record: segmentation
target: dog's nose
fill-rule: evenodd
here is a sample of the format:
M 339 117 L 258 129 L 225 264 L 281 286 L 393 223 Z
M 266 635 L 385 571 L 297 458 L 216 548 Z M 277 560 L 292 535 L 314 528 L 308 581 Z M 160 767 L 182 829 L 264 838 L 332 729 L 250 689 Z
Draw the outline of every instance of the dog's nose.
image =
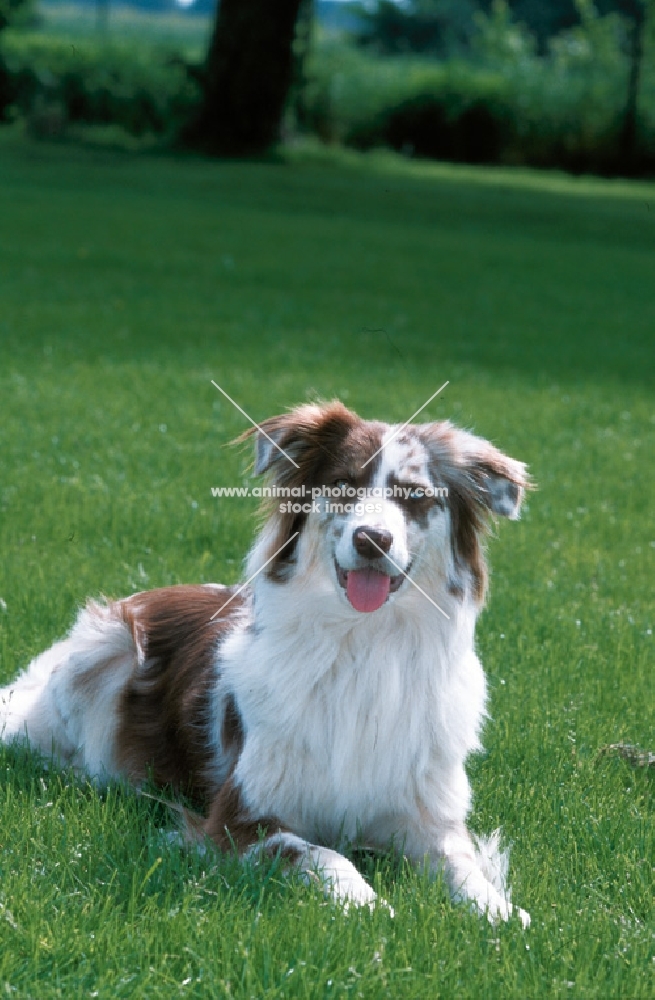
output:
M 384 554 L 388 553 L 392 545 L 393 537 L 390 531 L 363 526 L 356 529 L 353 534 L 353 545 L 358 554 L 365 558 L 372 559 L 381 558 Z

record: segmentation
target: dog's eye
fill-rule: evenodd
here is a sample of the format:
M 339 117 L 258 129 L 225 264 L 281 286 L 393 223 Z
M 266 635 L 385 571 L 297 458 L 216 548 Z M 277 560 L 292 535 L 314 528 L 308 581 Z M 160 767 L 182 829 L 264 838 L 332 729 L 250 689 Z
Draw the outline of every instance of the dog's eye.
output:
M 425 488 L 421 486 L 413 486 L 410 491 L 408 495 L 409 499 L 414 500 L 422 500 L 425 496 Z
M 348 478 L 342 477 L 334 480 L 333 486 L 338 489 L 346 489 L 352 485 L 351 481 Z

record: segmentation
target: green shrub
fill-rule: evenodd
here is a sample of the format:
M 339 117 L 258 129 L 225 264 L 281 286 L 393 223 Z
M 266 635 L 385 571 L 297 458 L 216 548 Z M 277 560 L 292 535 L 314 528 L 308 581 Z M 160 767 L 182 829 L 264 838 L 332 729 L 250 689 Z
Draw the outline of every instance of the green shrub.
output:
M 7 31 L 2 38 L 2 57 L 10 78 L 10 102 L 32 123 L 47 121 L 66 123 L 116 124 L 130 134 L 140 136 L 145 134 L 172 135 L 189 119 L 199 100 L 199 87 L 190 76 L 182 59 L 169 49 L 131 41 L 71 40 Z
M 380 54 L 393 55 L 413 52 L 442 56 L 461 53 L 467 49 L 475 32 L 475 15 L 478 5 L 474 0 L 406 0 L 402 5 L 393 0 L 376 0 L 375 4 L 359 3 L 354 7 L 362 27 L 356 37 L 357 43 Z
M 386 145 L 415 155 L 473 162 L 524 164 L 581 171 L 610 172 L 621 169 L 621 137 L 627 92 L 628 60 L 625 51 L 626 24 L 615 15 L 600 18 L 586 0 L 579 0 L 581 24 L 553 40 L 546 56 L 540 56 L 528 32 L 512 22 L 507 5 L 496 3 L 490 15 L 479 17 L 477 40 L 470 59 L 439 62 L 413 56 L 382 58 L 341 42 L 327 41 L 317 47 L 309 64 L 300 122 L 328 141 L 337 141 L 360 148 Z M 640 141 L 642 169 L 655 168 L 655 72 L 648 57 L 644 62 L 640 110 Z
M 513 134 L 504 155 L 509 161 L 544 166 L 559 166 L 581 170 L 610 168 L 619 154 L 618 147 L 627 88 L 628 62 L 624 52 L 625 26 L 615 14 L 600 19 L 588 0 L 577 0 L 582 23 L 551 40 L 546 57 L 536 55 L 534 42 L 524 29 L 513 23 L 506 3 L 496 2 L 489 17 L 480 14 L 475 56 L 480 62 L 502 73 L 511 93 Z
M 336 39 L 319 41 L 310 55 L 290 101 L 299 126 L 329 141 L 364 149 L 385 145 L 415 156 L 472 162 L 523 164 L 581 171 L 611 172 L 621 170 L 621 139 L 627 92 L 626 22 L 615 15 L 599 18 L 589 0 L 577 0 L 581 24 L 552 40 L 545 55 L 539 55 L 534 38 L 513 21 L 507 4 L 497 0 L 488 15 L 478 14 L 475 41 L 468 58 L 443 60 L 418 56 L 383 57 Z M 202 97 L 197 74 L 171 46 L 129 38 L 107 41 L 82 37 L 70 38 L 21 32 L 11 28 L 0 36 L 0 116 L 7 105 L 13 105 L 37 134 L 58 134 L 70 124 L 111 125 L 135 136 L 174 137 L 195 115 Z M 641 85 L 638 130 L 642 170 L 655 169 L 655 16 L 647 34 Z
M 28 21 L 33 12 L 31 0 L 0 0 L 0 36 L 10 24 L 19 24 Z M 10 103 L 12 90 L 12 83 L 9 71 L 5 65 L 0 50 L 0 122 L 6 119 L 6 111 Z
M 0 32 L 4 31 L 10 24 L 15 24 L 28 23 L 34 15 L 32 0 L 0 0 Z
M 303 124 L 328 141 L 337 141 L 363 149 L 378 145 L 389 145 L 397 149 L 410 149 L 418 155 L 481 161 L 497 156 L 507 112 L 504 83 L 499 73 L 471 67 L 461 62 L 440 63 L 414 58 L 385 59 L 366 54 L 340 43 L 329 43 L 320 47 L 311 59 L 303 102 Z
M 420 94 L 406 101 L 390 113 L 385 123 L 385 132 L 388 143 L 394 148 L 424 157 L 474 163 L 495 162 L 500 158 L 503 145 L 503 115 L 500 108 L 495 108 L 481 97 L 463 107 L 459 94 L 445 93 L 441 95 Z

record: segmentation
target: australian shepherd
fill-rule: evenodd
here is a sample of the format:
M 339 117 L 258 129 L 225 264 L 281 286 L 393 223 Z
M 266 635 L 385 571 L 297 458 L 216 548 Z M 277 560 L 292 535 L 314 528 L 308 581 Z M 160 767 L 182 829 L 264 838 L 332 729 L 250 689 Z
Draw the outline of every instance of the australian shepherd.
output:
M 511 905 L 505 880 L 506 858 L 498 849 L 498 837 L 474 838 L 465 826 L 472 799 L 464 762 L 478 748 L 485 713 L 486 683 L 474 642 L 475 624 L 487 591 L 483 536 L 493 514 L 516 520 L 528 481 L 525 465 L 508 457 L 490 443 L 445 421 L 400 427 L 362 419 L 338 402 L 306 405 L 265 421 L 256 433 L 255 473 L 267 475 L 265 520 L 247 560 L 247 586 L 174 586 L 106 602 L 90 602 L 79 614 L 68 636 L 37 657 L 16 680 L 0 690 L 0 732 L 3 742 L 19 739 L 98 780 L 125 779 L 137 786 L 151 779 L 205 804 L 197 836 L 245 856 L 261 852 L 279 857 L 321 883 L 334 900 L 373 906 L 376 894 L 341 850 L 353 843 L 381 850 L 395 843 L 413 861 L 443 871 L 453 894 L 493 919 L 517 916 L 527 927 L 529 914 Z

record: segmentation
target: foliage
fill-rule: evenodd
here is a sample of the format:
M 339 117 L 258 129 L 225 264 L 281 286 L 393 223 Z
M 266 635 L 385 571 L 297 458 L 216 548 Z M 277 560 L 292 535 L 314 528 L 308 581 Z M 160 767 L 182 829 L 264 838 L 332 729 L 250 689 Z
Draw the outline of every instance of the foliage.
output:
M 188 118 L 198 101 L 198 87 L 190 76 L 183 60 L 170 49 L 137 41 L 101 41 L 90 38 L 81 38 L 72 43 L 68 39 L 13 32 L 6 34 L 2 44 L 3 58 L 10 76 L 10 101 L 37 131 L 56 133 L 64 131 L 68 123 L 116 124 L 132 135 L 156 134 L 172 136 Z
M 578 25 L 550 40 L 543 53 L 527 28 L 515 19 L 509 4 L 495 0 L 487 12 L 475 14 L 475 30 L 466 57 L 439 59 L 413 55 L 381 56 L 370 50 L 317 34 L 311 47 L 308 32 L 297 42 L 295 83 L 289 101 L 287 133 L 299 130 L 361 149 L 387 145 L 411 155 L 476 162 L 528 164 L 582 171 L 621 172 L 621 142 L 627 100 L 629 65 L 629 21 L 615 13 L 601 17 L 588 0 L 577 0 Z M 56 35 L 12 30 L 3 33 L 0 52 L 9 72 L 0 76 L 0 106 L 11 103 L 35 134 L 55 135 L 90 125 L 109 125 L 135 136 L 158 136 L 161 142 L 174 138 L 189 121 L 197 117 L 201 96 L 199 64 L 202 47 L 199 34 L 190 47 L 188 35 L 176 45 L 167 39 L 149 40 L 143 19 L 134 27 L 116 17 L 110 39 L 104 44 L 86 28 L 76 36 L 70 23 Z M 650 0 L 637 114 L 638 170 L 655 169 L 655 4 Z
M 541 53 L 545 53 L 550 39 L 561 32 L 573 27 L 579 23 L 579 17 L 576 0 L 517 0 L 508 0 L 512 16 L 515 23 L 523 26 L 535 40 Z M 614 0 L 607 0 L 611 4 Z
M 11 24 L 19 24 L 28 22 L 32 15 L 33 5 L 32 0 L 0 0 L 0 33 Z
M 488 14 L 494 0 L 406 0 L 400 4 L 390 0 L 376 0 L 372 3 L 361 3 L 357 9 L 359 17 L 366 27 L 359 37 L 359 42 L 382 54 L 399 54 L 413 52 L 427 52 L 441 56 L 457 54 L 467 50 L 475 37 L 475 22 L 479 13 Z M 550 40 L 557 35 L 579 25 L 581 20 L 579 0 L 506 0 L 513 22 L 529 33 L 541 54 L 546 54 Z M 614 13 L 633 18 L 639 4 L 647 4 L 649 0 L 596 0 L 597 10 L 604 15 Z
M 581 169 L 621 169 L 621 139 L 628 95 L 629 60 L 627 38 L 630 28 L 624 17 L 615 12 L 600 16 L 591 0 L 575 0 L 580 24 L 551 39 L 545 56 L 537 56 L 530 36 L 511 20 L 507 6 L 497 0 L 489 17 L 480 16 L 477 56 L 484 64 L 495 67 L 510 82 L 514 96 L 513 120 L 517 127 L 517 137 L 526 153 L 526 161 L 539 165 L 560 162 Z M 642 73 L 639 130 L 639 138 L 642 169 L 652 169 L 655 157 L 655 62 L 650 58 L 645 60 Z
M 499 142 L 505 103 L 505 84 L 497 72 L 471 67 L 462 62 L 434 63 L 408 59 L 379 59 L 339 45 L 326 45 L 315 56 L 306 95 L 305 120 L 327 141 L 338 141 L 362 149 L 385 144 L 421 155 L 478 162 L 491 158 Z
M 375 5 L 360 4 L 356 9 L 363 26 L 357 37 L 359 44 L 380 54 L 392 55 L 412 53 L 427 53 L 441 57 L 464 51 L 468 48 L 475 30 L 475 14 L 478 9 L 475 0 L 407 0 L 402 5 L 392 0 L 379 0 Z
M 552 40 L 545 55 L 538 54 L 534 38 L 512 18 L 508 5 L 497 0 L 488 14 L 477 14 L 477 31 L 469 60 L 430 61 L 413 57 L 381 58 L 337 42 L 325 42 L 314 54 L 306 86 L 304 118 L 322 138 L 364 148 L 385 144 L 417 155 L 477 162 L 501 162 L 563 167 L 570 170 L 613 171 L 621 169 L 620 138 L 627 94 L 628 60 L 625 51 L 625 23 L 618 15 L 599 16 L 589 2 L 579 2 L 580 24 Z M 640 113 L 641 169 L 655 166 L 655 82 L 652 68 L 644 72 Z
M 0 0 L 0 38 L 9 25 L 25 23 L 29 20 L 32 10 L 32 0 Z M 12 94 L 12 83 L 8 69 L 5 64 L 1 49 L 0 51 L 0 123 L 5 120 L 8 107 L 10 103 Z

